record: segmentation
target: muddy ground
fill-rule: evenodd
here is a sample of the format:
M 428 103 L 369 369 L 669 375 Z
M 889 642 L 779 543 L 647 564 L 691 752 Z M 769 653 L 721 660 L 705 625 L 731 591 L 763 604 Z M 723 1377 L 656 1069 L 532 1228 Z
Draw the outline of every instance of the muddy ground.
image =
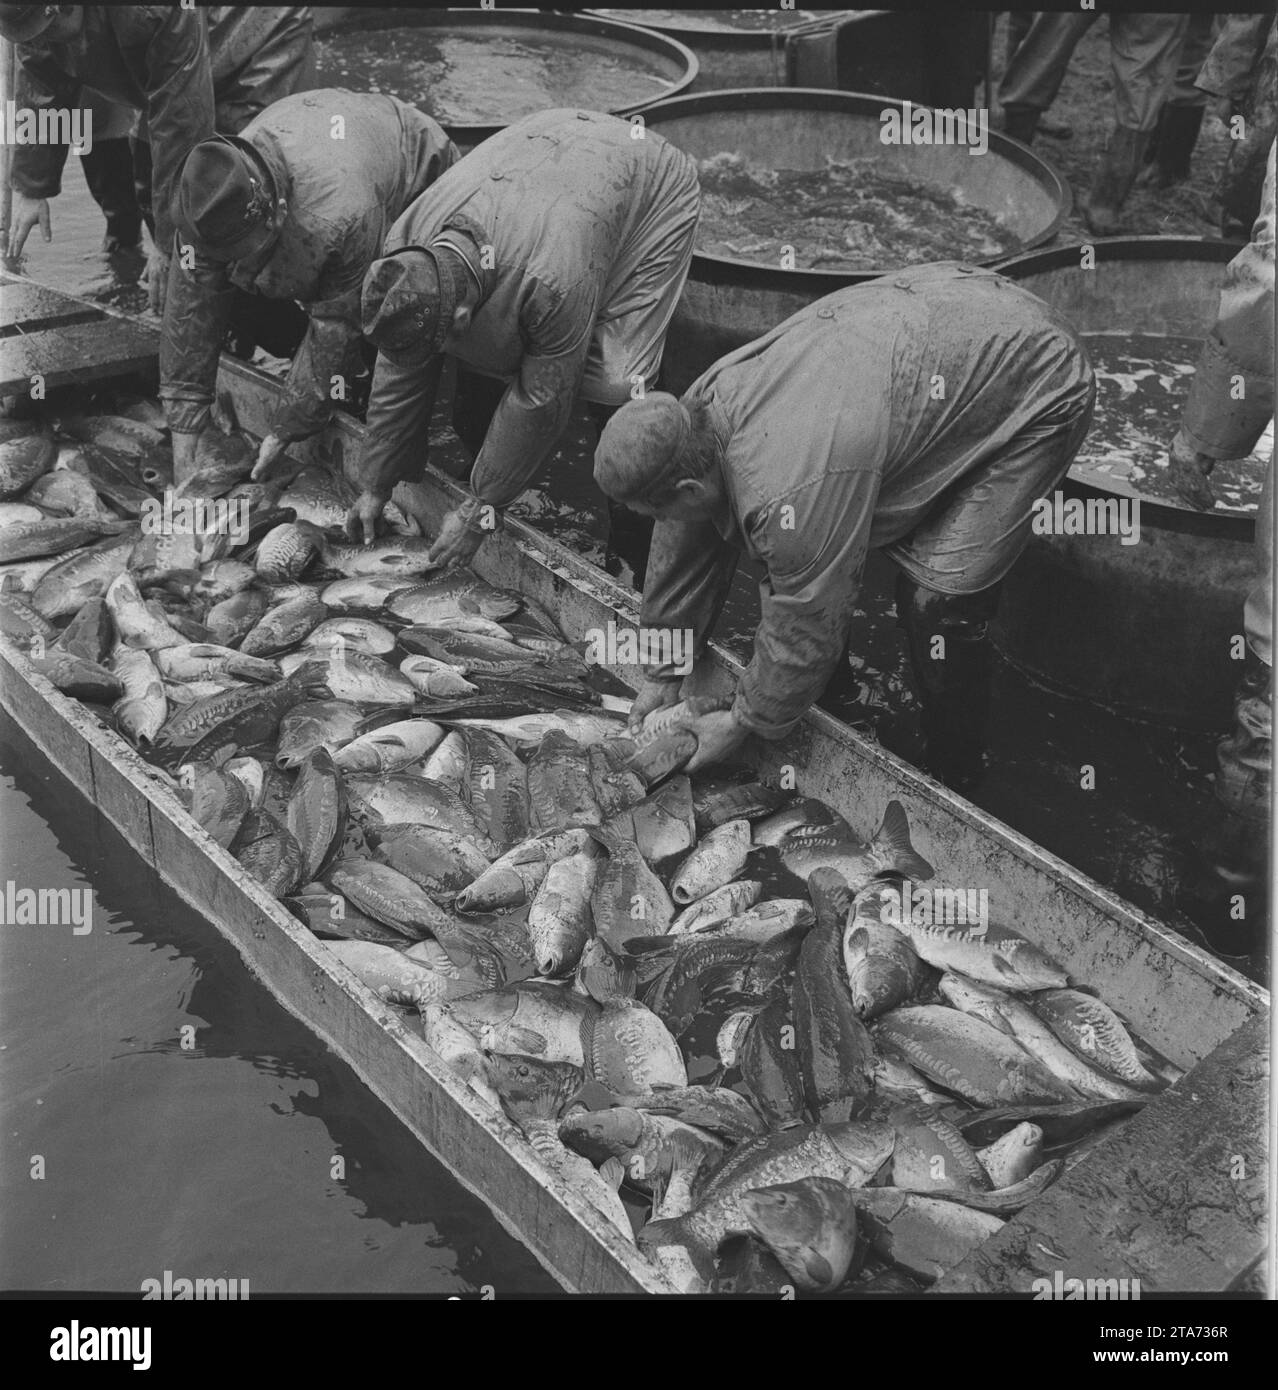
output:
M 1068 126 L 1073 133 L 1068 140 L 1038 133 L 1031 147 L 1066 178 L 1074 192 L 1074 206 L 1059 235 L 1059 243 L 1087 240 L 1089 235 L 1078 212 L 1115 121 L 1107 17 L 1100 17 L 1076 47 L 1065 81 L 1048 115 L 1049 122 Z M 1229 137 L 1223 122 L 1207 114 L 1193 155 L 1189 180 L 1169 190 L 1158 190 L 1139 180 L 1124 209 L 1130 235 L 1172 235 L 1219 238 L 1215 193 L 1228 151 Z M 997 26 L 995 41 L 995 71 L 1001 76 L 1005 62 L 1007 31 L 1005 18 Z

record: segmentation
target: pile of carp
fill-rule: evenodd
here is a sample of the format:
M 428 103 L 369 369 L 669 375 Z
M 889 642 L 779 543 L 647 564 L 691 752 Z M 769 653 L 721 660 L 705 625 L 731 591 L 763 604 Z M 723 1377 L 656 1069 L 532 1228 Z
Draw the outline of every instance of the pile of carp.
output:
M 465 571 L 436 572 L 415 523 L 391 509 L 392 533 L 364 548 L 339 537 L 349 498 L 342 482 L 314 464 L 272 484 L 246 483 L 254 448 L 240 435 L 210 430 L 185 495 L 244 501 L 241 530 L 158 534 L 139 523 L 172 474 L 156 407 L 137 401 L 120 414 L 0 424 L 0 613 L 5 639 L 57 688 L 88 703 L 182 799 L 198 827 L 294 913 L 375 995 L 405 1015 L 469 1090 L 520 1128 L 543 1164 L 684 1292 L 913 1292 L 933 1284 L 1179 1074 L 1045 952 L 1007 925 L 943 925 L 908 909 L 908 887 L 934 875 L 912 846 L 904 809 L 893 801 L 868 845 L 830 806 L 764 785 L 743 765 L 684 772 L 697 747 L 688 719 L 709 706 L 687 699 L 628 731 L 622 688 L 530 601 Z

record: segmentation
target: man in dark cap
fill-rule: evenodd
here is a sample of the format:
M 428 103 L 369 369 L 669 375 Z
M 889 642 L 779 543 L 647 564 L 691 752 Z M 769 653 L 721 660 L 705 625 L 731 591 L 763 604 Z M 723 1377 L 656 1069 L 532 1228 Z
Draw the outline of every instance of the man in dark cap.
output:
M 20 68 L 17 102 L 22 108 L 77 107 L 87 90 L 139 112 L 145 125 L 144 142 L 135 153 L 135 167 L 149 171 L 138 187 L 138 200 L 155 240 L 148 277 L 152 308 L 162 311 L 173 237 L 173 215 L 178 174 L 189 148 L 217 131 L 233 134 L 273 100 L 314 85 L 311 11 L 308 7 L 42 6 L 0 4 L 0 32 L 16 44 Z M 10 258 L 19 256 L 33 226 L 40 225 L 45 240 L 52 240 L 48 200 L 59 193 L 67 147 L 23 144 L 12 151 L 11 182 L 15 193 L 9 248 Z
M 592 405 L 597 422 L 621 402 L 656 385 L 666 331 L 690 264 L 701 197 L 694 160 L 642 126 L 595 112 L 553 109 L 525 118 L 490 138 L 435 183 L 396 223 L 364 286 L 364 332 L 380 350 L 369 404 L 367 444 L 352 478 L 361 493 L 347 526 L 371 541 L 377 517 L 395 482 L 416 473 L 425 461 L 428 425 L 445 353 L 459 361 L 453 425 L 475 456 L 471 497 L 446 519 L 432 555 L 445 564 L 465 563 L 499 520 L 501 509 L 523 492 L 559 439 L 579 395 Z M 642 556 L 626 556 L 638 571 Z
M 725 759 L 748 734 L 783 738 L 820 695 L 846 650 L 854 603 L 869 549 L 883 549 L 901 569 L 896 602 L 922 695 L 927 767 L 944 782 L 966 792 L 981 780 L 992 662 L 988 631 L 1001 581 L 1029 539 L 1033 503 L 1062 478 L 1087 432 L 1094 400 L 1093 374 L 1084 349 L 1066 322 L 1031 294 L 992 272 L 949 263 L 916 268 L 825 297 L 713 365 L 678 399 L 660 392 L 621 408 L 604 429 L 595 458 L 595 481 L 612 498 L 657 519 L 641 613 L 645 630 L 694 633 L 696 653 L 704 650 L 743 549 L 767 570 L 753 656 L 730 709 L 701 717 L 694 768 Z M 634 704 L 632 723 L 680 697 L 680 674 L 668 665 L 651 671 Z
M 315 435 L 329 421 L 334 402 L 350 398 L 352 382 L 364 365 L 359 354 L 361 293 L 365 272 L 380 253 L 388 228 L 460 155 L 436 121 L 393 97 L 329 89 L 293 95 L 274 104 L 248 124 L 238 137 L 215 137 L 194 147 L 184 164 L 178 191 L 178 241 L 193 248 L 188 269 L 180 257 L 173 262 L 161 349 L 161 392 L 174 442 L 175 479 L 188 473 L 213 400 L 219 349 L 230 321 L 232 285 L 270 300 L 300 303 L 309 313 L 308 328 L 277 403 L 253 475 L 260 476 L 287 443 Z

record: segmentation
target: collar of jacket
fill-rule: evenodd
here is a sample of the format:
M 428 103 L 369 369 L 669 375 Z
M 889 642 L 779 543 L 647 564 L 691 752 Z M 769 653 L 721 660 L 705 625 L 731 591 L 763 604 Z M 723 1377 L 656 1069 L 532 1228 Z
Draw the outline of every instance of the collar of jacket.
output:
M 716 530 L 725 541 L 734 541 L 743 534 L 736 508 L 731 475 L 726 463 L 728 447 L 731 437 L 731 428 L 716 401 L 712 398 L 703 400 L 708 410 L 710 424 L 719 445 L 719 457 L 716 465 L 719 474 L 720 488 L 723 501 L 710 519 Z
M 457 253 L 466 265 L 479 289 L 479 304 L 483 304 L 492 291 L 496 270 L 482 266 L 481 249 L 484 243 L 484 234 L 479 227 L 464 217 L 450 222 L 430 239 L 429 246 L 445 245 Z

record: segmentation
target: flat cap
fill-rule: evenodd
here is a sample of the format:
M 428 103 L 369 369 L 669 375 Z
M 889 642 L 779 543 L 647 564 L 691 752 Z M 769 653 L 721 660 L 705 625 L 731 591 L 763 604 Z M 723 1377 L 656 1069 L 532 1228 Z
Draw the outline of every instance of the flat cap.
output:
M 365 277 L 362 295 L 362 332 L 390 361 L 402 366 L 423 365 L 445 345 L 458 300 L 458 287 L 450 268 L 441 265 L 433 249 L 407 246 L 374 262 Z

